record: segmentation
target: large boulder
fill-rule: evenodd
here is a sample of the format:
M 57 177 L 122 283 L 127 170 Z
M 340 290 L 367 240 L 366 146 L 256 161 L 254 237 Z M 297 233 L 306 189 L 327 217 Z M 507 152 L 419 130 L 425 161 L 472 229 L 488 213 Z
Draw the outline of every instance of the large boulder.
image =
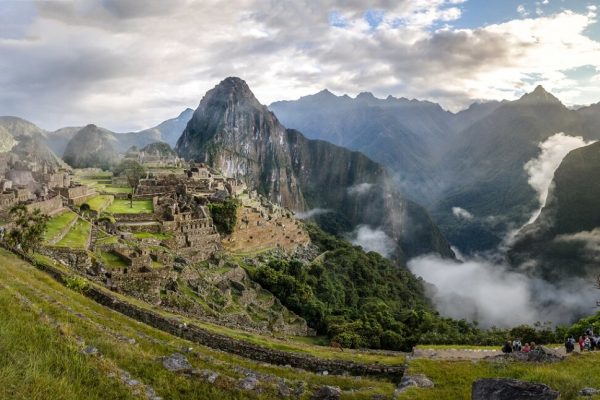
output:
M 559 393 L 554 391 L 544 384 L 525 382 L 514 379 L 502 378 L 484 378 L 473 382 L 471 400 L 553 400 L 559 398 Z

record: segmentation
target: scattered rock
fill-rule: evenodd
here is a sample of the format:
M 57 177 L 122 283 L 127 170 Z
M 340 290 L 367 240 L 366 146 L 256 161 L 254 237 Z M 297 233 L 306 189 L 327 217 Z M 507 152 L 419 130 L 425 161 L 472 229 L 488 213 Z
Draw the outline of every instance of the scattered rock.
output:
M 336 400 L 340 399 L 341 394 L 341 390 L 339 387 L 327 386 L 322 386 L 318 391 L 313 394 L 312 400 Z
M 400 383 L 398 385 L 398 391 L 401 392 L 405 390 L 410 387 L 429 388 L 434 387 L 434 384 L 429 378 L 422 374 L 417 374 L 413 375 L 404 375 L 401 379 Z
M 297 386 L 293 391 L 294 396 L 299 397 L 303 395 L 305 391 L 306 382 L 300 381 Z
M 291 390 L 284 382 L 280 382 L 278 385 L 278 393 L 280 397 L 289 397 L 291 394 Z
M 579 393 L 580 396 L 587 396 L 585 397 L 593 396 L 600 393 L 600 390 L 598 389 L 587 387 L 580 390 Z
M 163 359 L 163 366 L 168 370 L 174 372 L 182 372 L 191 371 L 193 368 L 185 356 L 179 353 L 175 353 Z
M 543 384 L 525 382 L 514 379 L 502 378 L 487 378 L 474 381 L 472 388 L 472 400 L 529 400 L 533 399 L 540 400 L 554 400 L 559 397 L 559 393 L 550 389 L 549 387 Z
M 259 382 L 256 378 L 252 376 L 249 376 L 240 381 L 239 385 L 242 389 L 247 390 L 254 390 L 258 384 Z
M 215 382 L 219 376 L 219 374 L 211 370 L 205 369 L 203 370 L 196 370 L 192 371 L 192 374 L 201 376 L 207 380 L 207 382 L 211 383 L 211 384 Z
M 86 346 L 85 348 L 81 350 L 81 353 L 92 356 L 98 354 L 98 349 L 92 346 Z

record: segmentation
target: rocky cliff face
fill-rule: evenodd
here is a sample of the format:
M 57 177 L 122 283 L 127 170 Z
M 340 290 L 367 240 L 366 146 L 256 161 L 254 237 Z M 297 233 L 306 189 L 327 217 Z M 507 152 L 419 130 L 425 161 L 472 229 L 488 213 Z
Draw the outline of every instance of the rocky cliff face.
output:
M 119 156 L 116 147 L 116 141 L 113 134 L 94 125 L 90 124 L 78 131 L 69 142 L 64 152 L 63 160 L 71 166 L 75 168 L 80 168 L 95 167 L 107 169 L 116 164 L 119 160 Z
M 454 256 L 448 244 L 422 208 L 404 198 L 396 189 L 381 166 L 360 153 L 351 151 L 323 141 L 306 139 L 300 132 L 286 129 L 268 109 L 259 103 L 245 82 L 238 78 L 227 78 L 205 95 L 177 143 L 176 150 L 183 157 L 208 163 L 221 170 L 227 175 L 242 179 L 277 203 L 298 211 L 306 211 L 319 208 L 330 217 L 320 222 L 330 225 L 332 220 L 343 230 L 351 230 L 360 225 L 368 225 L 374 229 L 381 229 L 397 244 L 396 253 L 401 259 L 429 252 L 436 252 L 448 257 Z

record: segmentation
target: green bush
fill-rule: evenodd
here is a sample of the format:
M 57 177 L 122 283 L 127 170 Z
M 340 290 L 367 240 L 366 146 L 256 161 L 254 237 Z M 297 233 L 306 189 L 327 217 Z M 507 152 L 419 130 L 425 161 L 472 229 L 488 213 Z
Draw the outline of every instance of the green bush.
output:
M 240 205 L 239 201 L 235 199 L 230 199 L 222 203 L 212 203 L 208 205 L 213 221 L 219 233 L 224 234 L 230 234 L 234 231 L 237 221 L 237 211 Z
M 85 278 L 78 276 L 70 276 L 65 279 L 65 285 L 70 289 L 81 292 L 87 290 L 89 287 L 89 283 Z

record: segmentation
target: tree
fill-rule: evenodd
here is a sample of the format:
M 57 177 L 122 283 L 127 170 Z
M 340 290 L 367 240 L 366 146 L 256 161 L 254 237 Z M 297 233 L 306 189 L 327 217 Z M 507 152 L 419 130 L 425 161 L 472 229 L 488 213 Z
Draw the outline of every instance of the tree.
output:
M 44 233 L 46 229 L 49 217 L 41 212 L 38 208 L 31 213 L 29 213 L 26 206 L 22 204 L 14 205 L 9 211 L 15 223 L 15 227 L 7 234 L 7 240 L 12 246 L 19 247 L 26 252 L 30 251 L 35 252 L 39 247 L 42 241 Z
M 83 216 L 85 216 L 90 212 L 91 208 L 89 204 L 85 203 L 84 203 L 80 205 L 80 211 Z
M 232 234 L 235 228 L 237 221 L 237 211 L 240 205 L 239 201 L 235 199 L 229 199 L 222 203 L 213 203 L 208 205 L 214 224 L 219 232 L 222 234 Z
M 134 207 L 132 206 L 133 198 L 138 186 L 140 181 L 144 176 L 146 172 L 143 166 L 134 160 L 124 160 L 118 165 L 114 168 L 113 173 L 118 176 L 125 176 L 127 180 L 128 184 L 131 189 L 131 193 L 128 197 L 130 200 L 130 208 Z

